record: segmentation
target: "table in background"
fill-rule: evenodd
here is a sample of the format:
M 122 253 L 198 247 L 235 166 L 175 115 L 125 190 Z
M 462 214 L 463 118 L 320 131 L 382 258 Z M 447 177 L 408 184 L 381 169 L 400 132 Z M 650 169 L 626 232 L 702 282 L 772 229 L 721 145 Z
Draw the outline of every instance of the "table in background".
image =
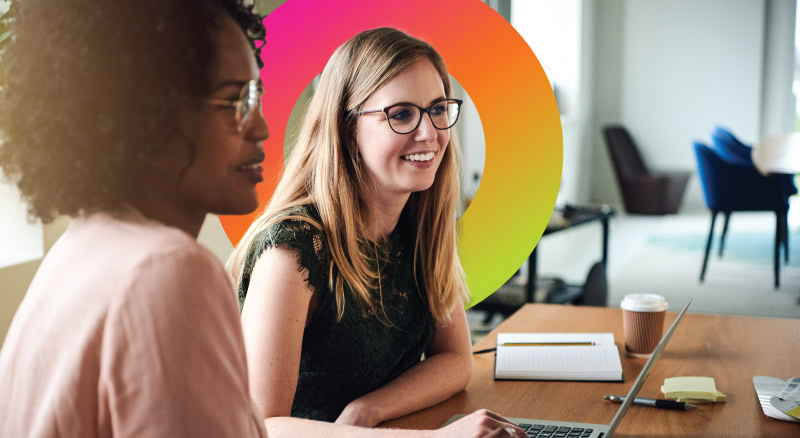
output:
M 753 148 L 752 155 L 753 162 L 756 167 L 762 174 L 767 175 L 776 173 L 781 174 L 795 174 L 800 173 L 800 133 L 793 133 L 769 137 L 761 141 Z
M 608 255 L 609 225 L 610 218 L 615 215 L 615 210 L 606 205 L 592 206 L 576 206 L 568 205 L 556 207 L 543 233 L 542 238 L 547 235 L 582 225 L 594 223 L 600 223 L 602 232 L 601 239 L 602 245 L 601 260 L 604 270 L 607 263 Z M 473 307 L 473 309 L 487 312 L 485 320 L 488 324 L 495 312 L 508 316 L 515 312 L 524 304 L 543 300 L 535 300 L 538 275 L 537 270 L 538 243 L 528 258 L 528 275 L 523 287 L 515 286 L 508 287 L 509 283 Z M 584 285 L 573 285 L 564 283 L 558 291 L 567 293 L 565 295 L 580 297 L 583 293 Z
M 564 207 L 556 208 L 553 215 L 541 237 L 578 226 L 595 222 L 600 222 L 602 229 L 602 265 L 607 267 L 609 230 L 609 219 L 615 215 L 615 210 L 606 205 L 594 206 L 576 206 L 568 205 Z M 529 257 L 528 280 L 526 284 L 526 302 L 530 303 L 534 302 L 534 295 L 536 290 L 538 274 L 538 243 Z
M 800 436 L 800 424 L 785 422 L 765 417 L 752 384 L 753 376 L 762 375 L 786 379 L 800 375 L 800 320 L 687 314 L 681 322 L 663 354 L 655 364 L 639 395 L 651 398 L 662 397 L 660 387 L 665 378 L 680 376 L 706 376 L 715 378 L 717 389 L 727 395 L 727 403 L 699 404 L 699 409 L 691 411 L 675 411 L 632 405 L 619 427 L 616 436 L 765 437 Z M 626 394 L 646 361 L 621 355 L 625 383 L 593 382 L 493 381 L 494 353 L 474 356 L 472 377 L 466 390 L 431 408 L 385 423 L 381 427 L 417 429 L 438 428 L 453 415 L 469 413 L 484 407 L 507 417 L 559 420 L 602 424 L 609 424 L 620 405 L 602 399 L 604 394 Z M 623 351 L 623 333 L 620 310 L 615 308 L 530 304 L 525 306 L 474 346 L 474 350 L 495 347 L 497 332 L 613 332 L 618 347 Z M 664 327 L 672 323 L 677 314 L 669 312 Z

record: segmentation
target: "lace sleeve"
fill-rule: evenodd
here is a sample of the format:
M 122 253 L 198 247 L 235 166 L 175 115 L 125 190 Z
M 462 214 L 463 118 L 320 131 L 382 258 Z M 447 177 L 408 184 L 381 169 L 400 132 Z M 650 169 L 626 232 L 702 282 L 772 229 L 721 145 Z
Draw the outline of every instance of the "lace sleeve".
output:
M 311 223 L 305 220 L 287 218 L 271 226 L 260 233 L 252 245 L 244 267 L 241 285 L 238 292 L 240 308 L 242 307 L 246 296 L 252 270 L 256 262 L 263 252 L 274 247 L 294 250 L 297 255 L 298 268 L 303 274 L 309 288 L 314 294 L 323 294 L 327 289 L 328 280 L 329 252 L 324 237 L 324 233 Z

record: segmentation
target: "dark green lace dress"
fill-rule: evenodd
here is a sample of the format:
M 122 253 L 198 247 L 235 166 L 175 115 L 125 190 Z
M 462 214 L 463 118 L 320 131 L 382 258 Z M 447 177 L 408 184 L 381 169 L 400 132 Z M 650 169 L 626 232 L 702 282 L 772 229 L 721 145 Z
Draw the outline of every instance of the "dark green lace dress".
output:
M 292 407 L 292 416 L 333 422 L 351 401 L 384 385 L 419 362 L 435 331 L 435 322 L 431 314 L 424 291 L 414 287 L 411 255 L 404 243 L 408 235 L 399 226 L 386 243 L 377 245 L 382 279 L 381 290 L 385 312 L 390 326 L 370 314 L 353 299 L 349 288 L 345 286 L 346 302 L 342 319 L 336 322 L 337 313 L 334 295 L 327 285 L 331 262 L 330 250 L 323 232 L 302 221 L 286 220 L 260 233 L 252 247 L 245 266 L 239 295 L 240 305 L 244 303 L 252 269 L 256 259 L 265 249 L 277 246 L 299 250 L 298 263 L 319 303 L 304 332 L 298 383 Z M 304 207 L 286 212 L 312 217 L 319 222 L 318 215 L 313 207 Z M 377 298 L 379 292 L 377 286 L 374 291 Z

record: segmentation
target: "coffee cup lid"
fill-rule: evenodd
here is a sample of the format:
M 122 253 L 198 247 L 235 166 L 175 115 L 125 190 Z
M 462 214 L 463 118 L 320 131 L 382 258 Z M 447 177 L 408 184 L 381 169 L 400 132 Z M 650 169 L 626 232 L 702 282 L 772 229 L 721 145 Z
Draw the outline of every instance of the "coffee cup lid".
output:
M 630 294 L 625 296 L 621 303 L 621 308 L 625 310 L 645 312 L 651 312 L 664 311 L 667 309 L 668 305 L 664 297 L 656 294 Z

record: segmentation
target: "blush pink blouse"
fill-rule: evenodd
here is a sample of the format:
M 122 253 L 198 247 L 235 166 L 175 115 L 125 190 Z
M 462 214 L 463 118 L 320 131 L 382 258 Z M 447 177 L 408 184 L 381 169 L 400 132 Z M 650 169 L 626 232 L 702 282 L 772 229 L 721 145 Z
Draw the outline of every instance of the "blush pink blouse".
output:
M 238 309 L 231 285 L 219 261 L 185 232 L 147 219 L 134 210 L 118 216 L 98 213 L 75 219 L 44 259 L 11 324 L 0 353 L 0 437 L 266 437 L 263 421 L 249 395 L 245 351 Z

